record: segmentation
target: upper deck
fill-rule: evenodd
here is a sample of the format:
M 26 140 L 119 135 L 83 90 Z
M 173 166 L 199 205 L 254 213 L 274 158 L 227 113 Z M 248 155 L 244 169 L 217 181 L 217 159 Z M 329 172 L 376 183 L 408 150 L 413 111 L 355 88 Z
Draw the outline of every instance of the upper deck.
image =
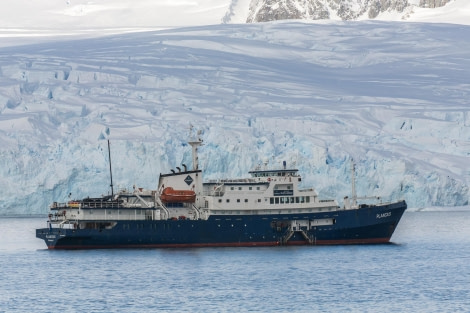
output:
M 249 171 L 249 175 L 250 173 L 252 177 L 300 177 L 300 175 L 298 175 L 298 169 L 271 169 L 269 170 L 257 170 Z

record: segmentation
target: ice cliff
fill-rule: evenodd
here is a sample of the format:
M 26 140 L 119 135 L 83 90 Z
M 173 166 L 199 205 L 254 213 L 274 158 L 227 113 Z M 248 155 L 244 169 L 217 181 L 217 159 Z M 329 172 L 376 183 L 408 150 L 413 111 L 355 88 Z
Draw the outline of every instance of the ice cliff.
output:
M 155 188 L 159 173 L 165 173 L 183 163 L 191 165 L 190 149 L 186 144 L 190 124 L 201 130 L 205 144 L 200 150 L 201 165 L 207 178 L 224 178 L 242 175 L 267 158 L 272 166 L 279 166 L 283 160 L 301 171 L 304 187 L 314 186 L 322 198 L 341 199 L 350 193 L 350 158 L 357 162 L 357 190 L 359 195 L 381 195 L 386 200 L 405 198 L 411 207 L 466 205 L 468 201 L 470 122 L 469 104 L 470 50 L 470 30 L 469 26 L 372 22 L 317 25 L 295 22 L 209 26 L 115 35 L 103 38 L 47 40 L 34 44 L 0 48 L 0 215 L 46 213 L 51 201 L 66 201 L 70 192 L 72 199 L 109 193 L 109 181 L 106 138 L 111 140 L 114 185 L 120 188 L 144 187 Z

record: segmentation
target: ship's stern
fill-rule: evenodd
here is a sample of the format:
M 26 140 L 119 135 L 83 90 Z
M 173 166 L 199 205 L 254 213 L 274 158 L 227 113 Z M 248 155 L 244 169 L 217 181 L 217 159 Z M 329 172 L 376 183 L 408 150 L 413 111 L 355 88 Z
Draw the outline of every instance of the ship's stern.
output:
M 61 234 L 61 230 L 57 228 L 43 228 L 39 229 L 36 229 L 36 237 L 44 240 L 49 250 L 50 249 L 54 249 L 59 239 L 63 237 L 64 235 L 65 234 Z

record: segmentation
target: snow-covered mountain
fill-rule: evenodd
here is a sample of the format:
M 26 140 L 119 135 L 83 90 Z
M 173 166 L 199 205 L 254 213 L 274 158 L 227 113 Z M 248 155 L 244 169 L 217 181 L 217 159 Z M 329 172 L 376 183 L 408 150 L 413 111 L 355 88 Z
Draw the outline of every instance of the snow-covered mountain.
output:
M 42 38 L 40 43 L 4 46 L 0 52 L 0 214 L 46 213 L 51 201 L 65 201 L 70 192 L 73 198 L 99 195 L 109 191 L 106 137 L 111 140 L 114 184 L 131 189 L 134 184 L 148 188 L 155 188 L 159 174 L 184 163 L 191 166 L 190 152 L 186 143 L 189 123 L 202 130 L 205 144 L 200 150 L 201 167 L 206 170 L 206 178 L 223 178 L 244 174 L 266 158 L 276 167 L 284 160 L 298 168 L 304 176 L 303 185 L 316 187 L 321 197 L 341 199 L 350 192 L 350 157 L 357 161 L 358 195 L 383 195 L 385 200 L 403 198 L 413 207 L 437 205 L 466 205 L 469 197 L 470 100 L 470 27 L 461 25 L 376 22 L 342 22 L 323 24 L 292 22 L 273 23 L 205 26 L 113 35 L 100 38 Z
M 331 20 L 354 19 L 360 20 L 372 18 L 376 20 L 454 23 L 470 25 L 470 1 L 466 0 L 190 0 L 102 0 L 98 1 L 82 0 L 46 0 L 40 1 L 16 0 L 0 3 L 0 20 L 0 45 L 4 45 L 5 39 L 21 36 L 67 35 L 71 33 L 79 33 L 89 36 L 106 33 L 188 26 L 207 25 L 225 23 L 233 24 L 289 18 L 312 20 L 318 18 L 325 18 Z
M 252 0 L 248 17 L 246 22 L 262 22 L 278 20 L 295 19 L 315 20 L 334 19 L 349 20 L 368 19 L 383 18 L 390 15 L 404 19 L 409 18 L 416 8 L 436 8 L 444 6 L 452 0 L 350 0 Z

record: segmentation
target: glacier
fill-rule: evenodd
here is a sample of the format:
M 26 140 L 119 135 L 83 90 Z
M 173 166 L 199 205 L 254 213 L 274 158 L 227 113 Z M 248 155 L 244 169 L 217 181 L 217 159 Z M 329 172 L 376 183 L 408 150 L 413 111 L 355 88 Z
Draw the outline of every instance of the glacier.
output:
M 26 43 L 0 46 L 0 215 L 45 214 L 51 202 L 110 193 L 106 139 L 111 140 L 114 186 L 130 189 L 135 185 L 151 189 L 156 187 L 159 173 L 165 173 L 184 163 L 191 167 L 191 153 L 187 143 L 190 124 L 201 131 L 205 144 L 199 149 L 200 165 L 207 179 L 247 176 L 247 172 L 266 160 L 274 167 L 285 162 L 301 171 L 304 187 L 315 186 L 321 198 L 333 198 L 340 201 L 351 192 L 350 159 L 356 162 L 357 191 L 359 196 L 382 196 L 384 201 L 406 199 L 410 207 L 463 206 L 468 205 L 470 174 L 468 167 L 470 140 L 470 26 L 460 25 L 387 22 L 333 22 L 316 24 L 297 21 L 254 24 L 232 24 L 188 27 L 86 38 L 79 36 L 45 37 Z

